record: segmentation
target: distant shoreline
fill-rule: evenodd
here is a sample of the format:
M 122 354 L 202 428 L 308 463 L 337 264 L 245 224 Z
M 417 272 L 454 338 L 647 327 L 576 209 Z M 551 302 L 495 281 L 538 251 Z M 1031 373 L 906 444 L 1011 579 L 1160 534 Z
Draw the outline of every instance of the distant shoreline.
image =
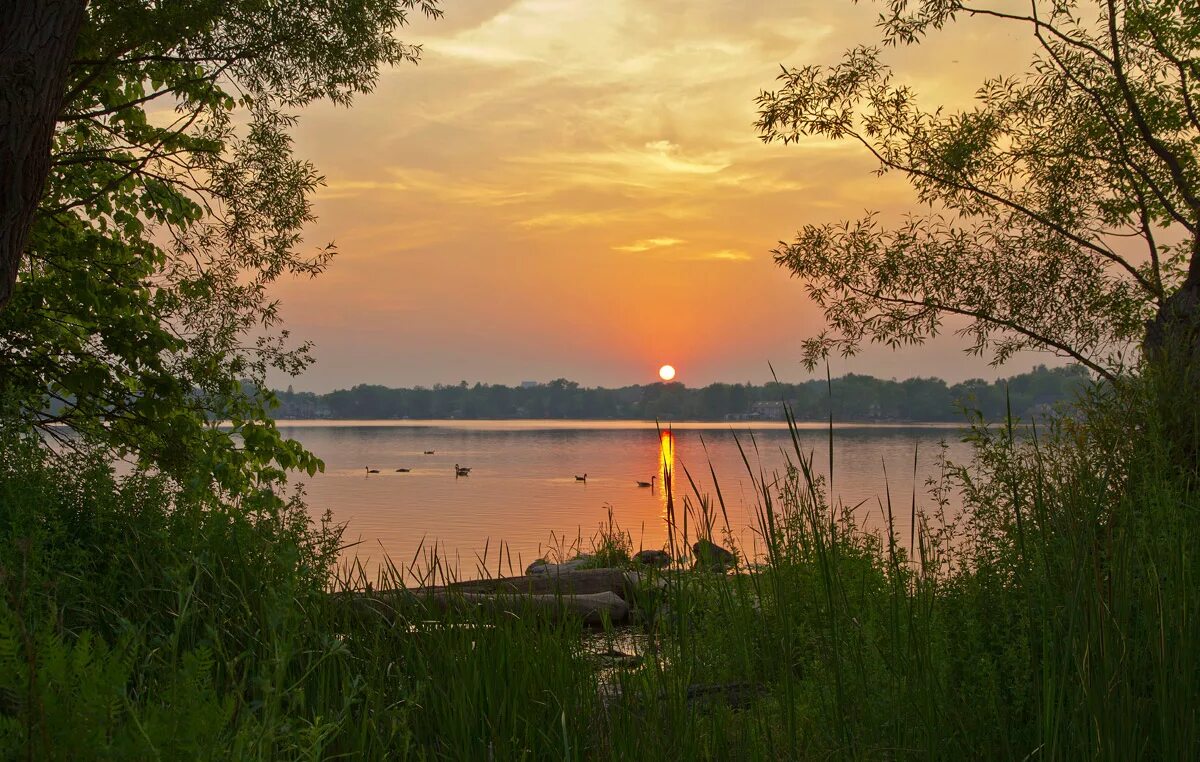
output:
M 373 419 L 369 418 L 305 419 L 276 419 L 277 427 L 425 427 L 448 428 L 504 428 L 506 424 L 519 429 L 569 429 L 576 428 L 626 430 L 652 430 L 656 429 L 707 430 L 722 428 L 787 430 L 790 424 L 780 421 L 730 420 L 649 421 L 642 419 L 547 419 L 525 418 L 435 419 Z M 889 421 L 885 422 L 863 421 L 834 421 L 833 429 L 903 429 L 912 428 L 953 430 L 971 428 L 968 422 L 957 423 L 942 421 Z M 829 426 L 829 421 L 796 421 L 797 427 L 803 430 L 823 430 Z
M 970 411 L 977 411 L 988 421 L 1004 420 L 1010 413 L 1015 420 L 1025 420 L 1049 413 L 1057 406 L 1070 405 L 1091 382 L 1086 370 L 1077 366 L 1051 369 L 1040 366 L 1033 371 L 997 381 L 974 380 L 950 385 L 939 379 L 888 380 L 853 374 L 829 380 L 759 385 L 719 383 L 696 389 L 677 383 L 659 383 L 618 388 L 586 388 L 563 378 L 545 383 L 527 382 L 518 387 L 484 384 L 405 388 L 362 385 L 323 394 L 274 390 L 275 416 L 284 420 L 479 421 L 667 421 L 736 424 L 775 422 L 783 425 L 789 414 L 806 423 L 827 423 L 831 414 L 835 422 L 886 425 L 965 424 Z

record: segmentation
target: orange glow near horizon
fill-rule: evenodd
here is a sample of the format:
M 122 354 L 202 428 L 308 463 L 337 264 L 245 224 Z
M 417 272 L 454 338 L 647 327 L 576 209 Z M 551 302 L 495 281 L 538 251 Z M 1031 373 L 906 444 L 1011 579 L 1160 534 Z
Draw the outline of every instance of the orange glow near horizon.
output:
M 770 361 L 788 377 L 800 374 L 796 341 L 822 328 L 821 313 L 772 258 L 771 249 L 805 225 L 858 218 L 866 208 L 894 221 L 917 203 L 901 177 L 872 175 L 875 163 L 852 143 L 803 138 L 798 145 L 762 144 L 754 130 L 756 92 L 773 86 L 780 65 L 835 64 L 844 50 L 879 39 L 872 4 L 766 1 L 748 13 L 729 3 L 571 2 L 567 0 L 477 0 L 447 8 L 442 20 L 413 17 L 401 39 L 423 45 L 421 66 L 386 69 L 373 93 L 356 98 L 353 109 L 323 103 L 304 109 L 295 133 L 297 155 L 312 160 L 327 180 L 314 197 L 318 221 L 306 231 L 305 246 L 334 241 L 340 252 L 322 277 L 281 280 L 275 288 L 285 324 L 296 339 L 314 342 L 317 364 L 292 384 L 321 392 L 361 383 L 404 386 L 476 380 L 491 383 L 564 377 L 589 385 L 622 386 L 645 378 L 657 347 L 667 346 L 692 384 L 771 380 Z M 985 20 L 950 27 L 917 46 L 886 49 L 898 82 L 915 88 L 923 106 L 968 107 L 982 78 L 1024 70 L 1033 44 Z M 932 342 L 920 364 L 921 373 L 960 378 L 985 373 L 987 358 L 965 360 L 957 337 Z M 913 354 L 868 347 L 855 371 L 890 376 L 914 367 Z
M 676 370 L 672 365 L 666 364 L 659 368 L 659 377 L 664 381 L 668 382 L 674 379 L 676 375 Z

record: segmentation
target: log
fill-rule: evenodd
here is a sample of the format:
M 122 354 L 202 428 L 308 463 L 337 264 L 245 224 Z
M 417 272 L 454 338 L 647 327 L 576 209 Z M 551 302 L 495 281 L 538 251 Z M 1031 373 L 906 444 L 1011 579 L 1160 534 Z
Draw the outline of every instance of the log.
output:
M 620 623 L 629 620 L 635 589 L 646 584 L 647 575 L 611 568 L 600 568 L 549 574 L 456 582 L 443 586 L 336 594 L 340 598 L 348 598 L 355 610 L 394 619 L 401 609 L 412 606 L 433 606 L 442 611 L 458 606 L 473 606 L 520 615 L 530 614 L 555 618 L 565 615 L 576 616 L 591 626 L 604 622 Z M 660 585 L 665 581 L 652 574 Z
M 391 622 L 403 621 L 402 611 L 414 607 L 433 608 L 443 612 L 455 609 L 474 608 L 506 613 L 516 616 L 543 616 L 553 620 L 565 616 L 579 617 L 585 624 L 622 623 L 628 620 L 632 609 L 628 602 L 611 590 L 587 593 L 529 593 L 506 590 L 486 592 L 467 592 L 457 589 L 432 588 L 413 590 L 392 590 L 367 593 L 341 594 L 337 597 L 348 603 L 357 614 L 382 617 Z

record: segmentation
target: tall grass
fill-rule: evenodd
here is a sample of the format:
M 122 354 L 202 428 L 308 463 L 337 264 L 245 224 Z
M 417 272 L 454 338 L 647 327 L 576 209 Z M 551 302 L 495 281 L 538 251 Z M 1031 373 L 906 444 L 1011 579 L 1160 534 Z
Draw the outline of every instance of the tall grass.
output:
M 732 539 L 718 473 L 706 495 L 688 472 L 664 482 L 675 569 L 642 573 L 638 623 L 622 630 L 586 631 L 575 621 L 459 605 L 431 607 L 404 590 L 405 579 L 444 583 L 456 575 L 435 548 L 370 580 L 360 566 L 336 567 L 337 527 L 308 523 L 299 500 L 256 505 L 186 494 L 149 475 L 119 479 L 97 460 L 57 461 L 29 440 L 6 439 L 0 469 L 0 756 L 21 758 L 716 759 L 1183 759 L 1200 753 L 1200 629 L 1196 551 L 1200 507 L 1195 472 L 1173 447 L 1171 435 L 1196 408 L 1164 405 L 1153 384 L 1133 384 L 1095 392 L 1080 404 L 1083 415 L 1029 427 L 975 424 L 973 463 L 948 464 L 927 492 L 880 496 L 875 506 L 887 521 L 873 533 L 857 525 L 864 506 L 843 506 L 813 467 L 816 456 L 793 425 L 788 467 L 777 473 L 761 472 L 753 437 L 740 443 L 755 490 L 757 533 L 732 573 L 691 572 L 690 546 L 700 538 L 727 545 Z M 594 542 L 608 561 L 623 561 L 633 544 L 611 517 Z M 480 572 L 505 572 L 503 555 L 477 559 Z M 964 512 L 947 511 L 947 494 L 961 490 Z M 837 457 L 832 431 L 820 457 Z

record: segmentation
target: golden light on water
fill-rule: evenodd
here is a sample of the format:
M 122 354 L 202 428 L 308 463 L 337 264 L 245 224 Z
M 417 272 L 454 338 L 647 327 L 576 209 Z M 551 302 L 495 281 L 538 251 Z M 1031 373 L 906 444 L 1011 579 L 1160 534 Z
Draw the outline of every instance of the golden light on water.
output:
M 659 476 L 659 481 L 664 497 L 667 491 L 667 486 L 673 478 L 675 462 L 675 443 L 673 434 L 670 430 L 660 431 Z
M 664 381 L 670 381 L 675 378 L 676 372 L 675 368 L 671 365 L 667 364 L 660 367 L 659 373 L 660 378 Z
M 669 472 L 674 469 L 674 435 L 670 430 L 660 432 L 660 465 Z

